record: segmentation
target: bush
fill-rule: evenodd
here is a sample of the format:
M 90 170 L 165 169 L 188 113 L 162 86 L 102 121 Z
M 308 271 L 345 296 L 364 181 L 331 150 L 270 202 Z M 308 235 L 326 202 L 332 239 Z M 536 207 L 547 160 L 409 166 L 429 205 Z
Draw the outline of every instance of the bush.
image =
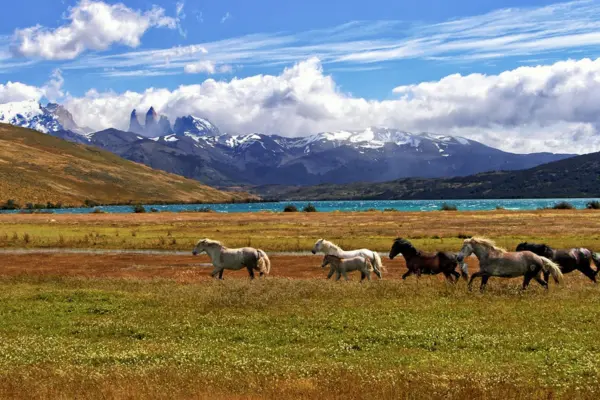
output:
M 87 199 L 84 202 L 84 206 L 90 208 L 100 206 L 98 205 L 100 204 L 93 200 Z
M 586 209 L 590 209 L 596 210 L 600 209 L 600 201 L 591 201 L 586 204 Z
M 19 209 L 21 208 L 19 204 L 17 204 L 15 200 L 11 199 L 9 199 L 2 205 L 0 205 L 0 209 L 7 210 L 14 210 Z
M 146 211 L 146 210 L 143 205 L 139 204 L 138 204 L 133 207 L 133 212 L 136 213 L 145 213 Z
M 212 208 L 208 207 L 201 207 L 196 210 L 196 211 L 202 213 L 210 213 L 215 212 Z
M 395 208 L 386 208 L 382 211 L 387 212 L 394 212 L 399 211 Z
M 572 210 L 576 208 L 571 204 L 565 201 L 561 201 L 553 206 L 552 209 L 557 210 Z
M 159 211 L 159 210 L 153 207 L 151 209 L 150 207 L 150 212 L 153 213 L 158 213 Z
M 94 208 L 91 212 L 91 213 L 98 214 L 104 214 L 105 212 L 105 211 L 98 208 Z
M 298 210 L 296 206 L 292 204 L 289 204 L 284 207 L 283 212 L 297 212 Z
M 495 210 L 502 211 L 506 209 L 502 206 L 498 205 L 494 208 L 497 209 Z
M 457 211 L 458 209 L 456 205 L 449 204 L 447 203 L 443 203 L 440 208 L 441 211 Z
M 317 212 L 317 210 L 315 206 L 311 203 L 309 203 L 303 208 L 303 212 Z

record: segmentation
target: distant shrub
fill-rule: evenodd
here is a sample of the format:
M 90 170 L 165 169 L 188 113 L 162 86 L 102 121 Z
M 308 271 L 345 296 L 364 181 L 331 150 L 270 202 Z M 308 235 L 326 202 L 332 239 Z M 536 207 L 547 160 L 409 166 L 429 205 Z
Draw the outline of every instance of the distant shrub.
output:
M 498 205 L 494 208 L 497 210 L 500 211 L 506 210 L 505 207 Z
M 96 214 L 102 214 L 107 213 L 103 210 L 98 208 L 94 208 L 91 212 L 91 213 Z
M 205 213 L 211 213 L 215 212 L 212 208 L 208 207 L 201 207 L 197 209 L 196 212 Z
M 469 234 L 463 233 L 459 233 L 457 236 L 457 238 L 462 239 L 468 239 L 474 236 Z
M 146 210 L 143 205 L 139 204 L 133 206 L 133 212 L 136 213 L 145 213 L 146 211 Z
M 311 203 L 309 203 L 303 208 L 303 212 L 317 212 L 317 210 L 315 206 Z
M 8 199 L 4 204 L 0 205 L 0 209 L 5 210 L 14 210 L 19 209 L 21 208 L 19 204 L 14 200 L 12 199 Z
M 297 212 L 298 210 L 296 206 L 292 204 L 289 204 L 284 207 L 283 212 Z
M 84 206 L 90 208 L 100 206 L 98 205 L 100 204 L 93 200 L 87 199 L 84 202 Z
M 600 201 L 591 201 L 586 204 L 586 209 L 591 209 L 596 210 L 600 209 Z
M 150 212 L 153 213 L 158 213 L 159 211 L 159 210 L 153 207 L 151 209 L 150 207 Z
M 386 208 L 382 211 L 387 212 L 394 212 L 398 211 L 397 209 L 393 208 Z
M 572 204 L 565 201 L 561 201 L 561 202 L 555 204 L 552 208 L 552 209 L 557 210 L 572 210 L 576 208 L 572 205 Z
M 443 203 L 440 208 L 441 211 L 457 211 L 458 209 L 456 205 L 449 204 L 447 203 Z

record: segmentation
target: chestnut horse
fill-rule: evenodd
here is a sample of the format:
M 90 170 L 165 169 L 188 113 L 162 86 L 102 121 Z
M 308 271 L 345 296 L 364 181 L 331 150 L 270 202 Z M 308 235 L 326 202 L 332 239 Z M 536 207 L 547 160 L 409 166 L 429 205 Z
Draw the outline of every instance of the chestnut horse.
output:
M 405 259 L 408 270 L 401 278 L 405 279 L 413 273 L 419 277 L 422 274 L 428 274 L 433 275 L 443 273 L 447 280 L 451 282 L 456 283 L 461 275 L 467 281 L 468 275 L 465 264 L 461 269 L 461 274 L 455 271 L 458 264 L 457 254 L 449 252 L 439 252 L 429 253 L 418 250 L 407 240 L 402 238 L 396 238 L 389 253 L 390 260 L 401 253 Z

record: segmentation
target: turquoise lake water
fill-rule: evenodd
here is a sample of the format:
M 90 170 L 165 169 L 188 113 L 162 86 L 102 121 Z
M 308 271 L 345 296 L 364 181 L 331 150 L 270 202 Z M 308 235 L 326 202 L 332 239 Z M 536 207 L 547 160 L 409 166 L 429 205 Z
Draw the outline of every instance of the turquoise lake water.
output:
M 497 200 L 388 200 L 366 201 L 317 201 L 311 202 L 319 212 L 346 211 L 362 211 L 372 209 L 380 210 L 393 209 L 400 211 L 432 211 L 439 210 L 440 206 L 445 203 L 457 206 L 459 210 L 466 211 L 492 210 L 498 207 L 502 207 L 508 210 L 534 210 L 545 207 L 550 207 L 561 201 L 566 201 L 578 208 L 585 208 L 587 202 L 599 199 L 501 199 Z M 208 207 L 217 212 L 229 213 L 244 212 L 275 211 L 282 211 L 286 204 L 294 204 L 300 210 L 310 202 L 302 201 L 300 202 L 280 202 L 237 204 L 220 204 L 202 205 L 198 204 L 162 205 L 145 205 L 148 212 L 152 207 L 162 212 L 167 211 L 174 212 L 197 209 L 201 207 Z M 132 213 L 132 206 L 106 206 L 96 208 L 113 213 Z M 89 213 L 93 210 L 89 208 L 72 208 L 66 209 L 49 210 L 57 214 Z M 15 211 L 4 211 L 9 213 Z

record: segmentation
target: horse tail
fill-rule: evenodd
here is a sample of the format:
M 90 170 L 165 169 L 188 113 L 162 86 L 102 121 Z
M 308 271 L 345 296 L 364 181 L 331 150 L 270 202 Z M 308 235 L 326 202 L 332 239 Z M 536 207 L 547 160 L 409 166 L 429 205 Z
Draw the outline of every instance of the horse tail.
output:
M 365 258 L 365 263 L 367 267 L 367 271 L 371 272 L 374 271 L 374 267 L 370 259 L 369 258 Z
M 387 269 L 382 265 L 382 261 L 380 255 L 376 252 L 374 250 L 373 255 L 373 257 L 374 261 L 373 266 L 375 270 L 380 272 L 381 273 L 382 271 L 387 272 Z
M 563 275 L 558 264 L 555 263 L 549 259 L 544 257 L 540 257 L 540 260 L 541 258 L 543 264 L 543 268 L 545 272 L 550 272 L 553 278 L 556 283 L 562 283 L 563 281 Z
M 258 259 L 257 263 L 259 271 L 263 272 L 267 275 L 270 273 L 271 265 L 270 259 L 264 251 L 260 249 L 257 250 L 259 258 Z

